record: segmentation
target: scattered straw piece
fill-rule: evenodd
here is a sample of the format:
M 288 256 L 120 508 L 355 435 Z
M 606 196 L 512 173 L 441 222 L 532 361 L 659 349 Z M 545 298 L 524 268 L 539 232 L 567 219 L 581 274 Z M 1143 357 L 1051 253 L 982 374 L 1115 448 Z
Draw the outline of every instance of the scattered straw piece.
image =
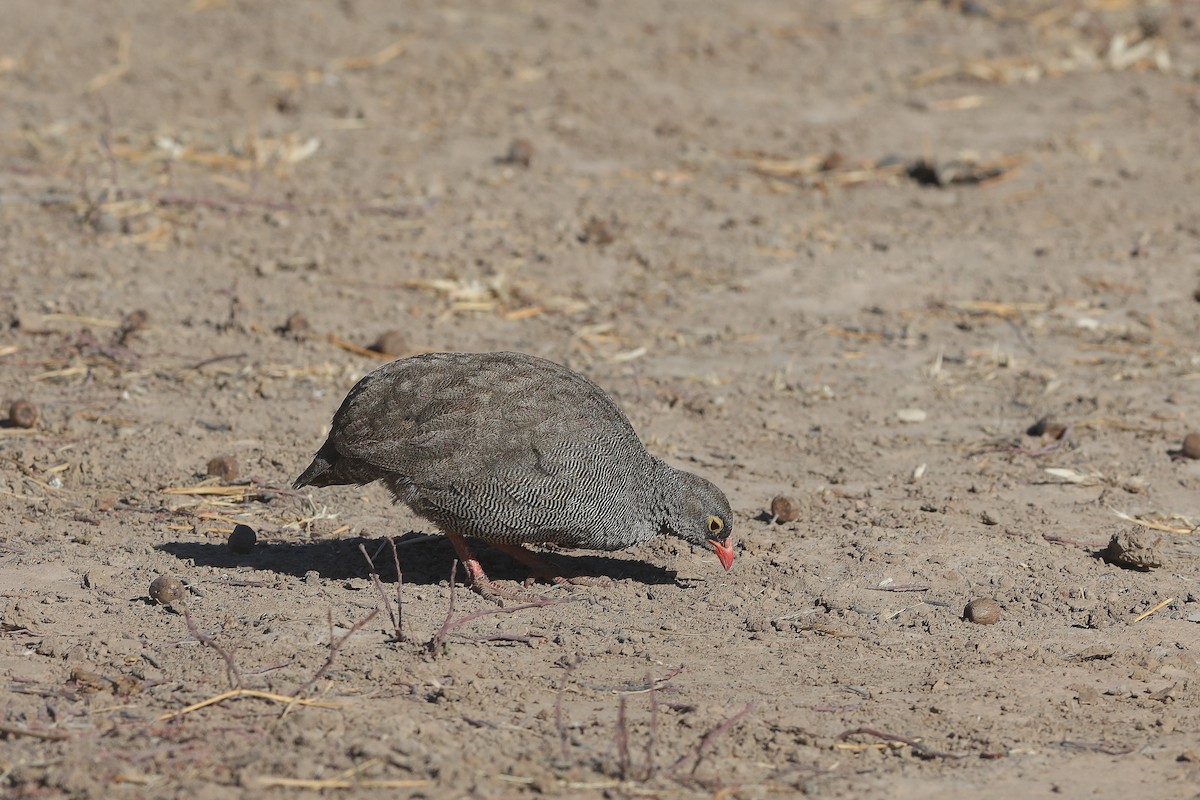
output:
M 251 779 L 259 786 L 291 787 L 315 789 L 340 788 L 412 788 L 430 785 L 432 781 L 425 779 L 359 779 L 359 775 L 369 768 L 383 763 L 380 759 L 369 759 L 337 775 L 324 779 L 307 779 L 263 777 Z
M 1131 622 L 1131 624 L 1138 622 L 1163 609 L 1176 599 L 1172 597 L 1167 599 L 1136 617 Z
M 94 327 L 101 327 L 118 328 L 122 325 L 121 321 L 63 313 L 43 314 L 43 322 L 61 321 L 62 322 L 73 322 Z
M 251 491 L 252 487 L 243 486 L 196 485 L 181 487 L 167 487 L 160 490 L 163 494 L 178 495 L 213 496 L 211 495 L 242 499 Z
M 289 787 L 313 789 L 366 788 L 413 788 L 431 785 L 431 781 L 427 779 L 406 779 L 386 780 L 364 779 L 360 780 L 335 778 L 325 779 L 300 779 L 265 777 L 251 779 L 257 786 L 264 787 Z
M 1113 513 L 1121 519 L 1139 526 L 1170 533 L 1183 534 L 1193 534 L 1197 532 L 1197 527 L 1190 524 L 1185 518 L 1180 515 L 1170 515 L 1170 518 L 1179 519 L 1187 523 L 1187 527 L 1172 526 L 1164 523 L 1131 515 L 1121 511 L 1113 509 Z
M 340 708 L 345 704 L 284 695 L 263 691 L 248 689 L 236 689 L 228 691 L 186 707 L 178 711 L 165 714 L 160 716 L 157 721 L 166 721 L 230 699 L 245 697 L 250 697 L 293 705 L 299 705 L 326 708 Z
M 328 339 L 331 343 L 347 351 L 363 356 L 380 360 L 389 360 L 394 358 L 390 355 L 369 349 L 343 339 L 330 332 Z

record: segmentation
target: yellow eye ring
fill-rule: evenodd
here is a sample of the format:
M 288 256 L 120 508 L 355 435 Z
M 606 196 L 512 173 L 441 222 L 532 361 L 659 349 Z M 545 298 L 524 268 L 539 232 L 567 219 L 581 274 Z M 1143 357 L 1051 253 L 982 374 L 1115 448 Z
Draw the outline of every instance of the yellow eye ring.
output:
M 707 529 L 710 534 L 716 535 L 721 533 L 724 528 L 724 522 L 719 516 L 710 516 L 707 520 Z

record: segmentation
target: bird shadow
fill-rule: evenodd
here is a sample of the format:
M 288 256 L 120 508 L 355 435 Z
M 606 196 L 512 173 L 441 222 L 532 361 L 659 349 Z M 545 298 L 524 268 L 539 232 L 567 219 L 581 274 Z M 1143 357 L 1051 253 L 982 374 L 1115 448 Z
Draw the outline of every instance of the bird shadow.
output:
M 312 572 L 327 580 L 369 579 L 371 567 L 360 548 L 365 548 L 381 581 L 396 582 L 396 566 L 387 538 L 349 537 L 310 542 L 267 541 L 258 543 L 247 553 L 237 553 L 225 543 L 173 541 L 156 545 L 156 549 L 197 565 L 231 570 L 247 568 L 303 577 Z M 562 569 L 565 576 L 606 577 L 615 580 L 629 579 L 647 585 L 681 584 L 675 571 L 644 562 L 588 553 L 577 555 L 539 551 L 538 555 Z M 456 554 L 446 537 L 411 533 L 395 538 L 400 566 L 405 584 L 432 585 L 448 580 Z M 476 553 L 491 579 L 522 582 L 529 576 L 530 569 L 516 560 L 479 542 L 472 542 Z M 467 579 L 460 565 L 459 582 Z

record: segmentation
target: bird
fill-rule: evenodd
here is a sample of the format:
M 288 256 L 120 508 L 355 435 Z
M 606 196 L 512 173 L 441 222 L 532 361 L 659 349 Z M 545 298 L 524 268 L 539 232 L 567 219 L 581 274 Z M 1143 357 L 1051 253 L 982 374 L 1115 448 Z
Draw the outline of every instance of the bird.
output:
M 668 534 L 713 552 L 727 572 L 734 561 L 732 509 L 724 493 L 706 478 L 671 466 L 648 452 L 620 407 L 592 380 L 554 361 L 519 352 L 441 352 L 416 355 L 388 363 L 367 374 L 349 391 L 333 417 L 328 436 L 294 486 L 364 485 L 379 480 L 398 502 L 433 524 L 450 540 L 476 594 L 502 605 L 505 598 L 523 597 L 490 580 L 466 539 L 478 539 L 532 567 L 537 576 L 559 583 L 586 583 L 589 579 L 569 579 L 524 545 L 616 551 Z

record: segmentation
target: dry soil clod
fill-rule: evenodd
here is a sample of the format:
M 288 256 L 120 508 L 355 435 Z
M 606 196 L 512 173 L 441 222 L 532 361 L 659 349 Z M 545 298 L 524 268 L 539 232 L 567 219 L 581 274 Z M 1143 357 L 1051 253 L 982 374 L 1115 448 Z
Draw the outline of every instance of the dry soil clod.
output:
M 298 338 L 307 335 L 311 327 L 309 322 L 305 316 L 299 312 L 295 312 L 289 316 L 285 322 L 278 330 L 279 333 Z
M 228 482 L 236 479 L 239 473 L 237 460 L 235 456 L 231 455 L 223 455 L 212 458 L 208 461 L 206 469 L 208 475 L 217 477 L 223 481 Z
M 11 403 L 9 410 L 8 418 L 11 425 L 16 427 L 28 429 L 35 426 L 39 417 L 39 412 L 37 406 L 27 400 L 21 399 Z
M 1026 431 L 1027 435 L 1035 437 L 1046 437 L 1056 440 L 1061 438 L 1067 426 L 1054 420 L 1048 416 L 1044 416 L 1032 425 Z
M 1129 528 L 1113 535 L 1106 549 L 1101 553 L 1101 557 L 1108 563 L 1125 568 L 1145 571 L 1162 566 L 1163 560 L 1159 547 L 1163 539 L 1160 534 L 1138 528 Z
M 257 536 L 255 530 L 250 526 L 243 524 L 237 524 L 229 536 L 227 542 L 228 547 L 234 552 L 240 554 L 246 554 L 252 551 L 257 541 Z
M 592 217 L 585 225 L 579 236 L 580 242 L 585 244 L 606 245 L 614 241 L 615 237 L 609 223 L 597 217 Z
M 408 344 L 405 335 L 397 330 L 390 330 L 381 334 L 377 339 L 368 349 L 375 352 L 390 356 L 401 356 L 408 352 Z
M 776 522 L 792 522 L 798 519 L 800 514 L 800 506 L 798 501 L 794 498 L 789 496 L 779 495 L 772 499 L 770 507 L 770 513 Z
M 997 623 L 1000 619 L 1001 611 L 999 604 L 995 600 L 988 598 L 978 598 L 969 602 L 964 609 L 963 618 L 968 621 L 977 624 L 988 625 Z
M 502 163 L 519 166 L 528 168 L 530 164 L 535 151 L 533 145 L 527 139 L 517 138 L 511 142 L 505 156 L 498 160 Z
M 182 582 L 177 578 L 167 575 L 160 575 L 151 582 L 149 589 L 149 596 L 157 603 L 163 605 L 169 605 L 185 597 L 186 592 Z
M 1200 433 L 1193 432 L 1184 437 L 1181 448 L 1181 454 L 1185 457 L 1191 459 L 1200 459 Z

